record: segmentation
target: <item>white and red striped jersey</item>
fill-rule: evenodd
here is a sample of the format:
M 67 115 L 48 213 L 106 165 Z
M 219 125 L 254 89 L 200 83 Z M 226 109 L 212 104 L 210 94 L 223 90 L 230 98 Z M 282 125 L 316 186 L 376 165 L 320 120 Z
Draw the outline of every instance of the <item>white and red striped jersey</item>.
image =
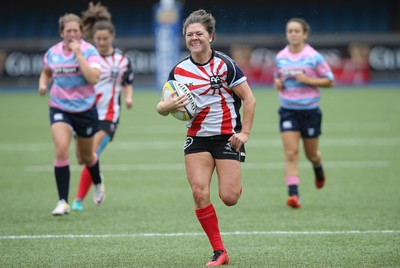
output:
M 232 59 L 228 56 L 221 52 L 213 50 L 212 58 L 205 64 L 197 64 L 189 55 L 185 58 L 174 67 L 170 73 L 169 80 L 175 80 L 183 83 L 191 90 L 197 106 L 195 117 L 188 123 L 188 136 L 205 136 L 226 135 L 240 132 L 242 126 L 239 112 L 242 102 L 240 98 L 230 89 L 240 84 L 247 79 Z
M 95 85 L 96 95 L 97 95 L 96 104 L 98 112 L 98 116 L 99 120 L 111 121 L 115 123 L 119 120 L 121 108 L 120 105 L 120 96 L 122 87 L 128 85 L 133 84 L 134 76 L 132 66 L 130 59 L 126 56 L 118 49 L 114 49 L 114 51 L 111 55 L 101 56 L 101 70 L 100 81 Z

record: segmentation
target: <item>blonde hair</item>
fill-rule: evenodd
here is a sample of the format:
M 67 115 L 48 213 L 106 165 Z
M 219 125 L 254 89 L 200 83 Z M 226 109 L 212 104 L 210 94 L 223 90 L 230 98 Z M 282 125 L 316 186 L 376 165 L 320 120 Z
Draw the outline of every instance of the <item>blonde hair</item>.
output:
M 66 23 L 73 22 L 77 22 L 79 25 L 81 31 L 83 31 L 83 24 L 81 18 L 75 14 L 71 13 L 66 13 L 65 15 L 59 18 L 59 33 L 60 33 L 64 30 L 65 26 Z

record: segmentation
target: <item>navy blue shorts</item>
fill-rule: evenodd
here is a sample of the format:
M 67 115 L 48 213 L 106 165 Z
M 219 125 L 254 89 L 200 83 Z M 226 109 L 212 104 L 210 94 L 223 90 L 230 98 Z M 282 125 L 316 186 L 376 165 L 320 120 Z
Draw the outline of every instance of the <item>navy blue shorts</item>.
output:
M 241 148 L 240 152 L 236 152 L 236 150 L 232 148 L 230 142 L 228 142 L 231 135 L 217 135 L 219 136 L 203 137 L 197 137 L 187 136 L 184 146 L 184 153 L 185 155 L 193 153 L 208 152 L 212 155 L 214 159 L 227 159 L 236 160 L 241 162 L 245 161 L 246 154 L 244 144 Z
M 57 122 L 64 122 L 71 126 L 71 127 L 77 136 L 87 138 L 92 137 L 99 129 L 98 113 L 95 105 L 92 108 L 86 111 L 77 113 L 72 113 L 60 110 L 60 109 L 50 107 L 50 123 L 51 125 Z
M 286 109 L 281 107 L 278 112 L 280 117 L 280 132 L 291 131 L 295 131 L 300 132 L 302 137 L 307 138 L 312 138 L 319 137 L 321 134 L 322 112 L 319 108 L 308 110 L 296 110 Z
M 100 121 L 99 122 L 99 130 L 101 130 L 105 131 L 110 138 L 110 142 L 112 140 L 114 136 L 118 126 L 118 121 L 117 123 L 111 122 L 113 121 L 102 120 Z

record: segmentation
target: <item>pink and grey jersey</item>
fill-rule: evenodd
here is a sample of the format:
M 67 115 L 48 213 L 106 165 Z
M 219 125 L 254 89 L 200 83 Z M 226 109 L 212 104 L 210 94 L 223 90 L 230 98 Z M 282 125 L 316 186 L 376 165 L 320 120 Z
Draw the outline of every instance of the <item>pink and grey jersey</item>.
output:
M 101 64 L 101 72 L 100 81 L 95 86 L 97 98 L 96 105 L 98 112 L 99 120 L 111 121 L 117 123 L 120 116 L 120 100 L 121 90 L 123 86 L 129 85 L 133 84 L 134 79 L 134 75 L 131 62 L 120 50 L 116 49 L 111 55 L 101 57 L 100 66 Z
M 63 49 L 63 40 L 50 48 L 44 55 L 44 67 L 51 70 L 53 83 L 51 87 L 49 103 L 50 107 L 56 108 L 65 111 L 75 113 L 85 111 L 91 108 L 95 103 L 96 96 L 95 93 L 94 85 L 88 83 L 80 70 L 77 60 L 72 51 L 67 54 Z M 91 67 L 100 69 L 100 57 L 95 47 L 91 44 L 81 39 L 80 45 L 83 56 L 85 57 Z
M 319 107 L 320 95 L 319 89 L 306 84 L 297 82 L 295 78 L 295 74 L 302 73 L 311 78 L 319 78 L 323 77 L 333 81 L 334 77 L 330 67 L 322 55 L 309 45 L 307 43 L 303 50 L 298 53 L 294 54 L 289 51 L 289 47 L 287 46 L 276 55 L 275 60 L 274 78 L 281 78 L 283 82 L 283 87 L 280 93 L 280 104 L 283 108 L 295 110 L 302 110 L 313 109 Z
M 196 115 L 188 124 L 187 136 L 204 136 L 227 135 L 240 132 L 242 126 L 239 111 L 242 103 L 240 98 L 230 89 L 242 83 L 247 79 L 243 74 L 234 61 L 226 55 L 214 50 L 212 56 L 206 64 L 198 64 L 189 56 L 184 59 L 173 68 L 168 79 L 176 80 L 185 84 L 191 91 L 197 104 Z

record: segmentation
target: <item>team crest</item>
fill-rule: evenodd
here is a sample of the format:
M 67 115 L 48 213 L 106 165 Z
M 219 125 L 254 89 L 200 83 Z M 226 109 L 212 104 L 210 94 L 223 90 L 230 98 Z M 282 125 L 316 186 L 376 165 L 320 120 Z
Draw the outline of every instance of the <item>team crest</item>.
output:
M 315 134 L 315 129 L 313 128 L 308 128 L 307 131 L 309 136 L 314 136 Z
M 212 89 L 214 90 L 218 89 L 222 87 L 222 81 L 220 77 L 221 76 L 210 76 L 210 84 Z
M 119 68 L 117 67 L 113 67 L 111 68 L 111 72 L 110 76 L 112 80 L 116 80 L 118 78 L 119 72 Z

